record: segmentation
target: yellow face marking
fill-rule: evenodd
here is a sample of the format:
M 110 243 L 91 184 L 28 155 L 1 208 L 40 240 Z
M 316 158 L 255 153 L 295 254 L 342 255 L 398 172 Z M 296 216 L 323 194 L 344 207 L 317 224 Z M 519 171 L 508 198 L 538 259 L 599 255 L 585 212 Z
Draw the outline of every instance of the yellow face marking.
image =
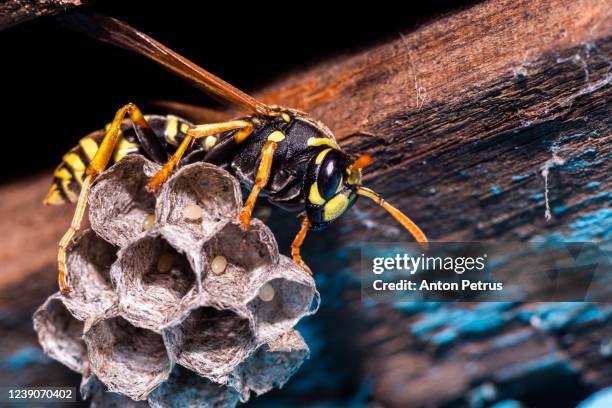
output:
M 332 139 L 320 137 L 321 138 L 314 137 L 312 137 L 308 139 L 307 144 L 309 146 L 319 146 L 326 145 L 336 149 L 338 149 L 337 145 Z
M 139 148 L 139 144 L 130 142 L 122 136 L 118 142 L 113 155 L 113 159 L 116 163 L 127 155 L 131 153 L 137 152 Z
M 274 131 L 268 136 L 267 140 L 277 142 L 279 142 L 285 139 L 285 135 L 282 132 L 278 131 Z
M 164 135 L 168 143 L 173 144 L 171 145 L 176 145 L 178 144 L 176 138 L 178 131 L 178 120 L 177 118 L 169 117 L 167 120 Z
M 208 151 L 213 148 L 216 144 L 218 140 L 216 136 L 208 136 L 202 141 L 202 145 L 206 151 Z
M 312 204 L 321 205 L 325 203 L 324 199 L 320 194 L 318 190 L 317 182 L 313 182 L 311 186 L 309 192 L 309 200 Z
M 337 194 L 324 205 L 323 210 L 323 220 L 326 222 L 333 221 L 344 213 L 348 207 L 349 203 L 349 199 L 343 194 Z
M 185 123 L 181 123 L 180 128 L 180 132 L 186 134 L 189 129 L 189 125 Z
M 315 161 L 316 164 L 321 164 L 325 157 L 332 149 L 333 148 L 327 148 L 319 153 L 316 158 Z
M 347 170 L 347 176 L 348 174 L 347 182 L 351 185 L 355 185 L 359 184 L 360 185 L 362 180 L 362 176 L 361 169 L 356 169 L 351 170 Z
M 281 116 L 285 122 L 290 122 L 291 118 L 287 113 L 282 113 Z
M 86 137 L 80 140 L 79 143 L 80 146 L 89 160 L 92 160 L 96 153 L 98 149 L 98 146 L 96 142 L 91 138 Z

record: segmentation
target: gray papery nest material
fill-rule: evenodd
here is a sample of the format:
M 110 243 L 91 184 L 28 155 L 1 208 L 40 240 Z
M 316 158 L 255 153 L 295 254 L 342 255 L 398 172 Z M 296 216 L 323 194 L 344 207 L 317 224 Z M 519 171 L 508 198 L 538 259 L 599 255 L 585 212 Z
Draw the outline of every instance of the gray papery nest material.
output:
M 203 163 L 189 165 L 177 170 L 155 198 L 144 190 L 145 182 L 160 167 L 136 154 L 122 159 L 98 178 L 89 197 L 90 229 L 82 231 L 69 246 L 67 253 L 67 270 L 73 291 L 66 297 L 58 293 L 50 296 L 34 315 L 34 326 L 43 349 L 51 357 L 84 376 L 80 389 L 84 398 L 91 397 L 93 407 L 124 406 L 234 407 L 239 401 L 247 401 L 251 391 L 259 395 L 284 384 L 308 356 L 309 350 L 302 337 L 293 327 L 303 317 L 316 311 L 319 299 L 314 280 L 290 259 L 280 254 L 273 235 L 263 223 L 254 218 L 248 233 L 243 232 L 235 220 L 241 208 L 241 191 L 238 182 L 225 170 Z M 210 267 L 217 257 L 223 257 L 221 272 Z M 201 208 L 201 215 L 195 219 L 185 208 Z

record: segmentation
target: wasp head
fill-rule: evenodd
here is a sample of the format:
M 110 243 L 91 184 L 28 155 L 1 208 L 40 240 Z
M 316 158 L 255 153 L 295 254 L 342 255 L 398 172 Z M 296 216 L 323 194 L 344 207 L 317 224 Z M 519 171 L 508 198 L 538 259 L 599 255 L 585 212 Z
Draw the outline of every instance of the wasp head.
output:
M 320 150 L 310 161 L 304 180 L 304 190 L 307 214 L 312 229 L 322 229 L 345 213 L 354 203 L 358 196 L 358 191 L 361 186 L 362 175 L 361 170 L 369 161 L 369 155 L 366 159 L 360 158 L 355 161 L 348 155 L 337 149 L 328 147 Z
M 362 169 L 372 162 L 371 156 L 361 156 L 355 160 L 339 150 L 332 148 L 321 149 L 310 161 L 304 181 L 304 189 L 306 208 L 306 213 L 312 229 L 321 229 L 337 219 L 351 207 L 359 196 L 364 196 L 370 199 L 383 208 L 390 214 L 407 230 L 411 233 L 425 250 L 427 246 L 427 238 L 417 225 L 399 210 L 388 203 L 375 192 L 362 186 Z

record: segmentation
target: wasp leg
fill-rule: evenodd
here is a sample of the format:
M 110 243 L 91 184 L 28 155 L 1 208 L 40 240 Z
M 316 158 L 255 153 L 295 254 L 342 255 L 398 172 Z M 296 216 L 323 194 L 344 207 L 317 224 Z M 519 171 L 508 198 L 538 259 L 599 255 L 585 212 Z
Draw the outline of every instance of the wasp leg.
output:
M 150 127 L 143 115 L 136 105 L 129 103 L 117 111 L 113 120 L 108 128 L 104 137 L 96 153 L 86 171 L 87 176 L 91 175 L 96 176 L 104 171 L 113 153 L 120 136 L 121 122 L 127 114 L 131 121 L 137 126 L 148 130 Z
M 310 227 L 310 223 L 307 216 L 304 214 L 302 221 L 301 227 L 293 241 L 291 247 L 291 252 L 293 260 L 309 274 L 312 275 L 311 269 L 306 265 L 301 256 L 300 251 L 302 245 L 304 241 L 308 231 Z
M 86 207 L 87 201 L 87 196 L 93 181 L 93 176 L 85 176 L 77 202 L 76 208 L 69 228 L 65 233 L 59 243 L 58 256 L 58 269 L 59 273 L 58 277 L 59 285 L 62 294 L 66 295 L 72 290 L 67 281 L 66 264 L 66 250 L 68 245 L 76 233 L 79 231 Z
M 60 289 L 63 294 L 68 294 L 71 290 L 68 281 L 68 277 L 66 271 L 66 250 L 71 240 L 80 229 L 85 212 L 88 194 L 92 184 L 96 177 L 105 170 L 112 155 L 119 139 L 121 122 L 127 114 L 131 121 L 138 126 L 147 129 L 149 126 L 144 117 L 136 105 L 129 103 L 117 111 L 114 118 L 107 131 L 97 151 L 85 171 L 85 175 L 77 201 L 75 212 L 69 228 L 63 236 L 59 244 L 58 255 L 58 278 Z
M 261 149 L 260 163 L 257 172 L 255 182 L 252 188 L 239 216 L 239 220 L 242 228 L 245 232 L 249 229 L 251 216 L 258 195 L 268 182 L 270 176 L 274 154 L 278 145 L 276 141 L 268 140 Z
M 247 121 L 241 120 L 231 121 L 213 124 L 198 125 L 193 127 L 188 130 L 184 138 L 172 156 L 155 175 L 151 177 L 146 186 L 147 191 L 155 193 L 167 179 L 193 141 L 199 138 L 214 135 L 233 130 L 240 129 L 233 137 L 237 140 L 242 140 L 250 135 L 253 130 L 253 124 Z

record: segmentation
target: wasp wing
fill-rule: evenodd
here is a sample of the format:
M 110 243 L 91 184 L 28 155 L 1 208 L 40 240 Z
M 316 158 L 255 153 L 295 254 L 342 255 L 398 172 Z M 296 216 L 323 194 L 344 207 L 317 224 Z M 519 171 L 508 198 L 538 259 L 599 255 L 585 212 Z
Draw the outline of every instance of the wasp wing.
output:
M 251 112 L 266 115 L 271 113 L 270 107 L 212 74 L 126 23 L 111 17 L 95 13 L 75 12 L 61 16 L 60 20 L 70 28 L 91 36 L 99 40 L 140 54 L 162 65 L 167 69 L 197 85 L 207 92 L 247 109 Z

